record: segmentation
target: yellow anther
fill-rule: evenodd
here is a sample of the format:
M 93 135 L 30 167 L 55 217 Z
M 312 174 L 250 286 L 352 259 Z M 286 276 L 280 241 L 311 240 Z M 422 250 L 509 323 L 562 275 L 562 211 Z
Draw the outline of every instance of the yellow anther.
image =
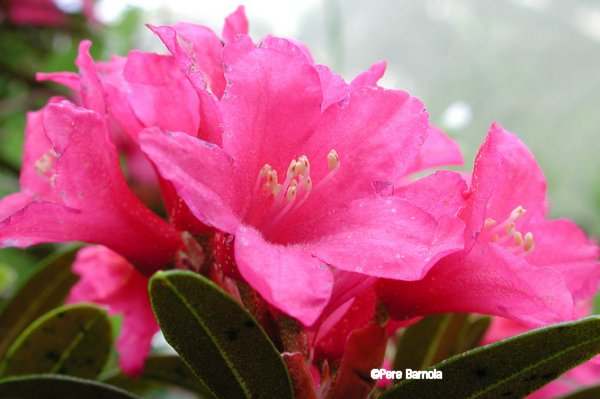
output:
M 517 230 L 514 234 L 514 242 L 517 247 L 518 247 L 522 246 L 524 241 L 522 233 L 518 231 Z
M 332 149 L 327 156 L 328 168 L 331 170 L 337 169 L 339 167 L 340 161 L 339 156 L 336 151 Z
M 498 222 L 492 218 L 486 218 L 484 224 L 484 226 L 485 228 L 490 227 L 496 224 Z
M 34 166 L 37 172 L 43 175 L 47 174 L 50 170 L 52 166 L 52 160 L 48 154 L 47 153 L 42 155 L 39 159 L 35 161 Z
M 272 169 L 272 168 L 269 164 L 265 164 L 261 169 L 259 173 L 260 176 L 267 176 Z
M 288 177 L 295 177 L 299 172 L 301 166 L 299 162 L 295 160 L 292 160 L 288 168 L 287 173 Z
M 526 209 L 520 205 L 517 207 L 511 212 L 510 216 L 510 220 L 512 221 L 516 221 L 526 213 Z
M 281 190 L 282 186 L 281 184 L 275 184 L 273 188 L 272 187 L 272 192 L 274 196 L 277 196 Z
M 289 187 L 295 187 L 299 184 L 298 183 L 296 179 L 292 179 L 289 183 Z
M 300 156 L 297 162 L 298 165 L 300 165 L 299 170 L 299 174 L 303 175 L 304 176 L 310 173 L 310 163 L 307 156 L 303 155 L 301 156 Z
M 267 181 L 270 183 L 274 183 L 275 185 L 278 181 L 278 177 L 277 172 L 276 170 L 270 170 L 267 175 Z
M 297 186 L 295 185 L 290 185 L 287 190 L 286 193 L 286 198 L 288 202 L 291 202 L 295 200 L 297 192 Z
M 524 250 L 528 253 L 531 252 L 534 248 L 534 237 L 532 233 L 531 232 L 527 232 L 524 237 L 524 241 L 523 246 Z
M 267 183 L 264 184 L 262 188 L 263 192 L 267 193 L 271 191 L 272 189 L 271 184 L 267 182 Z

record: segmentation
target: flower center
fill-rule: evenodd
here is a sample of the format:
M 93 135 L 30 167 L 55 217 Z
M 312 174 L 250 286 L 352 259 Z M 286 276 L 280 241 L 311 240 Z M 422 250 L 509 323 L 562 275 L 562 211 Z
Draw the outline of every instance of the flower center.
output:
M 307 156 L 303 155 L 291 161 L 287 170 L 285 180 L 280 184 L 277 171 L 267 163 L 260 169 L 254 187 L 254 195 L 260 198 L 259 206 L 250 219 L 251 224 L 262 227 L 264 233 L 270 232 L 285 216 L 294 212 L 304 204 L 312 193 L 317 191 L 328 183 L 339 168 L 340 164 L 339 154 L 333 149 L 326 155 L 329 172 L 314 186 L 310 174 L 310 162 Z
M 526 213 L 526 209 L 519 205 L 510 214 L 508 218 L 500 222 L 490 218 L 485 219 L 484 230 L 490 241 L 502 246 L 509 251 L 524 256 L 528 254 L 534 250 L 534 236 L 530 231 L 524 234 L 520 231 L 516 230 L 516 221 L 522 217 Z

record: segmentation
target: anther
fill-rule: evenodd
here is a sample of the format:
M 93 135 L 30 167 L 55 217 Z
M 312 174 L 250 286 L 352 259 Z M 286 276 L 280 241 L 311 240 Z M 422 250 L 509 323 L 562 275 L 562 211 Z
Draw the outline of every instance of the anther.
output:
M 518 247 L 522 246 L 524 241 L 522 233 L 518 231 L 517 230 L 514 234 L 514 242 L 517 247 Z
M 297 186 L 295 185 L 290 185 L 287 190 L 286 193 L 286 198 L 288 202 L 291 202 L 295 200 L 297 193 Z
M 524 237 L 523 242 L 524 240 L 523 247 L 523 248 L 526 252 L 527 253 L 531 252 L 534 248 L 534 237 L 532 233 L 531 232 L 527 232 Z
M 327 156 L 328 167 L 330 170 L 334 170 L 338 168 L 340 163 L 339 155 L 337 153 L 334 149 L 332 149 Z
M 510 220 L 514 222 L 524 215 L 526 213 L 526 209 L 520 205 L 514 209 L 510 214 Z
M 485 228 L 490 227 L 496 224 L 498 222 L 492 218 L 486 218 L 484 224 L 484 226 Z

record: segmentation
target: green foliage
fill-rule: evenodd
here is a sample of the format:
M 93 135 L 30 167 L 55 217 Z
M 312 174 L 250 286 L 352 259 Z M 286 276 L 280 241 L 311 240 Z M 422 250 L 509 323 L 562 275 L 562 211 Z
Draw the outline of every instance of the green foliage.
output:
M 475 317 L 464 314 L 444 314 L 427 317 L 409 328 L 400 336 L 397 346 L 397 351 L 393 366 L 395 370 L 403 370 L 407 368 L 421 370 L 456 354 L 473 348 L 478 345 L 489 325 L 491 319 L 487 317 Z
M 104 379 L 104 382 L 138 394 L 143 394 L 151 388 L 155 386 L 175 386 L 183 388 L 189 391 L 199 393 L 203 398 L 214 397 L 207 389 L 196 377 L 186 364 L 179 357 L 175 356 L 163 355 L 165 356 L 153 356 L 147 359 L 142 374 L 134 379 L 132 379 L 122 374 L 118 374 Z
M 600 351 L 600 316 L 593 316 L 577 321 L 558 324 L 535 330 L 450 358 L 434 367 L 443 372 L 443 379 L 439 380 L 413 379 L 405 380 L 381 396 L 382 399 L 441 398 L 455 399 L 464 398 L 477 399 L 490 398 L 520 398 L 548 383 L 575 366 L 591 358 Z
M 44 315 L 29 326 L 10 347 L 0 367 L 0 376 L 10 376 L 47 373 L 54 374 L 65 374 L 85 378 L 94 378 L 101 372 L 108 358 L 112 344 L 111 326 L 105 310 L 91 304 L 77 304 L 60 307 Z
M 0 397 L 14 399 L 59 399 L 72 398 L 81 399 L 85 398 L 104 399 L 138 399 L 138 397 L 119 389 L 106 384 L 100 383 L 95 381 L 60 375 L 27 375 L 29 376 L 15 377 L 0 380 Z
M 79 278 L 71 270 L 71 265 L 75 257 L 77 248 L 71 248 L 50 256 L 42 262 L 38 272 L 25 283 L 0 314 L 0 357 L 2 357 L 15 338 L 32 322 L 50 310 L 63 304 L 71 288 Z
M 153 308 L 166 340 L 170 343 L 207 387 L 218 397 L 231 399 L 257 397 L 286 399 L 293 397 L 290 379 L 281 357 L 263 330 L 246 310 L 220 288 L 206 278 L 190 272 L 182 271 L 157 272 L 150 281 L 150 294 Z

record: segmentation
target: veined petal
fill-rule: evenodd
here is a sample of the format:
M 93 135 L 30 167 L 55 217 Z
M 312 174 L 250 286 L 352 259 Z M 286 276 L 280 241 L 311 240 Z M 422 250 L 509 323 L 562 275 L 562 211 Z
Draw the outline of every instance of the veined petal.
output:
M 294 154 L 301 155 L 301 144 L 314 133 L 320 114 L 321 92 L 319 77 L 316 71 L 296 45 L 284 39 L 272 38 L 257 48 L 247 36 L 241 36 L 225 46 L 223 56 L 226 67 L 225 72 L 229 85 L 221 102 L 224 121 L 223 148 L 231 156 L 243 175 L 243 181 L 252 186 L 258 173 L 265 163 L 284 174 L 291 160 L 290 155 Z
M 517 230 L 520 224 L 527 224 L 529 220 L 543 219 L 547 214 L 546 191 L 546 183 L 544 175 L 531 152 L 515 135 L 505 130 L 499 125 L 495 123 L 490 130 L 476 157 L 470 190 L 471 194 L 462 216 L 467 226 L 466 237 L 470 239 L 475 239 L 483 228 L 485 218 L 500 221 L 505 220 L 516 207 L 521 206 L 528 212 L 517 222 Z
M 382 280 L 378 283 L 378 293 L 393 318 L 405 319 L 420 315 L 426 315 L 449 312 L 471 312 L 496 315 L 521 321 L 532 326 L 557 322 L 571 319 L 573 315 L 573 304 L 571 295 L 561 275 L 551 267 L 536 267 L 528 264 L 524 258 L 511 254 L 495 244 L 482 244 L 476 243 L 470 252 L 451 255 L 437 263 L 422 280 L 409 282 Z
M 464 207 L 465 201 L 463 194 L 467 187 L 466 183 L 459 173 L 448 171 L 440 171 L 422 178 L 407 185 L 394 188 L 394 195 L 407 201 L 419 207 L 437 218 L 447 215 L 456 215 L 460 208 Z
M 144 53 L 135 50 L 129 53 L 123 72 L 124 78 L 128 85 L 127 99 L 134 112 L 144 126 L 149 127 L 157 126 L 169 131 L 180 131 L 196 136 L 198 132 L 200 120 L 199 113 L 199 100 L 196 92 L 179 69 L 177 61 L 173 57 L 149 53 Z
M 463 165 L 464 158 L 458 144 L 438 128 L 431 124 L 429 127 L 427 138 L 420 150 L 418 155 L 408 172 L 412 173 L 437 167 L 453 165 Z
M 51 104 L 44 109 L 43 124 L 47 138 L 52 143 L 56 161 L 56 172 L 53 182 L 60 203 L 36 200 L 32 196 L 32 201 L 21 210 L 2 221 L 0 239 L 4 245 L 26 246 L 39 242 L 84 241 L 103 244 L 122 254 L 143 272 L 150 273 L 168 264 L 181 244 L 179 233 L 143 205 L 128 188 L 121 172 L 117 155 L 102 117 L 95 112 L 76 107 L 67 101 Z
M 558 271 L 563 277 L 573 296 L 574 301 L 578 302 L 589 299 L 597 293 L 600 286 L 600 262 L 598 262 L 599 249 L 597 244 L 588 239 L 583 232 L 571 220 L 562 219 L 556 220 L 540 221 L 528 224 L 527 228 L 535 238 L 535 249 L 525 257 L 530 264 L 537 266 L 549 266 Z
M 372 276 L 405 280 L 419 280 L 435 262 L 444 256 L 463 249 L 463 222 L 456 217 L 445 216 L 437 220 L 428 213 L 417 207 L 396 197 L 388 197 L 383 199 L 377 198 L 358 200 L 354 202 L 346 209 L 340 209 L 316 223 L 305 231 L 294 231 L 298 236 L 298 242 L 306 242 L 306 251 L 338 269 Z
M 232 165 L 229 157 L 220 147 L 182 133 L 162 134 L 154 129 L 148 129 L 140 135 L 141 148 L 155 164 L 161 176 L 172 183 L 181 197 L 187 204 L 194 215 L 204 223 L 223 231 L 233 234 L 239 225 L 241 207 L 245 191 L 249 189 L 241 185 L 237 172 Z
M 195 60 L 191 58 L 179 44 L 177 32 L 172 26 L 158 26 L 147 25 L 161 40 L 179 64 L 180 68 L 196 91 L 198 96 L 199 103 L 200 125 L 198 137 L 211 142 L 221 144 L 222 121 L 222 117 L 217 97 L 207 89 L 207 83 L 204 78 L 204 74 L 199 65 L 197 65 Z
M 259 232 L 247 226 L 240 226 L 235 234 L 235 257 L 240 273 L 249 284 L 258 291 L 266 301 L 283 312 L 297 319 L 306 326 L 311 326 L 320 316 L 330 297 L 333 284 L 333 278 L 328 266 L 299 247 L 277 245 L 264 240 Z

